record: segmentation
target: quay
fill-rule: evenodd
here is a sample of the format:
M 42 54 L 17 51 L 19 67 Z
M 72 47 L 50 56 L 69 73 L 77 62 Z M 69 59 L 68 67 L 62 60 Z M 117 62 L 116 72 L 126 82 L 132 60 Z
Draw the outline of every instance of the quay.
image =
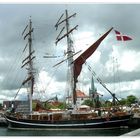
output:
M 3 112 L 0 112 L 0 126 L 7 126 L 7 123 L 5 118 L 4 117 Z
M 130 120 L 129 125 L 130 128 L 135 128 L 136 130 L 130 132 L 122 135 L 120 136 L 140 136 L 140 113 L 135 113 L 132 119 Z
M 136 128 L 136 129 L 140 128 L 140 113 L 135 113 L 133 117 L 133 119 L 132 117 L 128 124 L 130 128 Z
M 0 126 L 7 126 L 7 123 L 4 117 L 0 117 Z
M 137 129 L 128 133 L 121 135 L 122 136 L 140 136 L 140 128 L 138 129 Z

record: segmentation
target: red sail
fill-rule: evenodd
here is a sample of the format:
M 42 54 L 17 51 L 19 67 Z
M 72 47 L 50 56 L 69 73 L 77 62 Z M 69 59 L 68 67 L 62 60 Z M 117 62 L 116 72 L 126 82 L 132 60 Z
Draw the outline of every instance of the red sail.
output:
M 83 63 L 84 64 L 86 60 L 86 59 L 90 57 L 100 44 L 104 39 L 110 32 L 113 28 L 112 28 L 108 31 L 102 36 L 93 44 L 84 52 L 74 61 L 74 75 L 75 83 L 77 81 L 77 77 L 78 77 L 81 71 Z

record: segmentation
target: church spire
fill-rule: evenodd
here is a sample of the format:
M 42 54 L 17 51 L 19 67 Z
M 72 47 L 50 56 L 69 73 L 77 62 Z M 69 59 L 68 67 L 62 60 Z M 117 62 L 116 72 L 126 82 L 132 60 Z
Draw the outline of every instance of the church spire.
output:
M 96 94 L 97 90 L 94 84 L 94 80 L 92 75 L 91 83 L 91 87 L 89 89 L 89 95 L 92 96 L 95 92 Z

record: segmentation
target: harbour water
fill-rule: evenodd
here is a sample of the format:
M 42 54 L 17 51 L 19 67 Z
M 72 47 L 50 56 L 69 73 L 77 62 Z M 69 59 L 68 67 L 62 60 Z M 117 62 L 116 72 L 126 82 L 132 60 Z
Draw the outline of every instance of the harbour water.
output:
M 86 130 L 85 129 L 69 130 L 11 130 L 6 128 L 8 127 L 0 127 L 0 136 L 119 136 L 134 130 L 135 129 L 127 128 L 121 128 L 105 129 L 90 129 Z

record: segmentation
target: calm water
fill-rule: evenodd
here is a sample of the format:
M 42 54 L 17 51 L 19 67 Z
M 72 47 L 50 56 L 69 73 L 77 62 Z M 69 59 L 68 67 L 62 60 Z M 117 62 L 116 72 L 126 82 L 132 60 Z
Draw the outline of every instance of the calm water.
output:
M 0 136 L 119 136 L 123 134 L 134 130 L 135 129 L 126 128 L 122 128 L 106 129 L 101 129 L 103 130 L 95 129 L 97 130 L 93 129 L 85 130 L 84 129 L 76 130 L 10 130 L 5 127 L 0 127 Z

